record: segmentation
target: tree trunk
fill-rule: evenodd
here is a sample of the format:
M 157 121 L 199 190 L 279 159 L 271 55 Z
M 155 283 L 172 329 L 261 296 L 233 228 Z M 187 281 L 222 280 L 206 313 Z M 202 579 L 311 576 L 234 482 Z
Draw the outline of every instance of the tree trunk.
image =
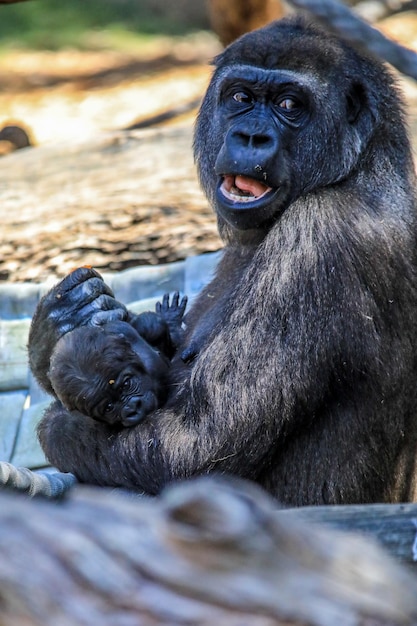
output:
M 371 626 L 417 624 L 417 580 L 411 573 L 395 562 L 368 538 L 337 532 L 304 522 L 276 511 L 274 503 L 256 487 L 247 483 L 203 478 L 174 486 L 157 499 L 142 499 L 98 489 L 79 488 L 71 498 L 60 504 L 3 494 L 0 499 L 0 626 L 73 626 L 175 625 L 224 626 L 354 625 Z

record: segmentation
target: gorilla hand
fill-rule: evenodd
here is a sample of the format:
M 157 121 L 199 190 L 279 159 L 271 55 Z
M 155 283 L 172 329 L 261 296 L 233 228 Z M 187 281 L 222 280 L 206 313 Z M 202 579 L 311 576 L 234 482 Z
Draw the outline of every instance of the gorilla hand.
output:
M 80 326 L 89 325 L 99 325 L 111 320 L 127 318 L 128 313 L 124 305 L 116 300 L 111 289 L 107 286 L 98 272 L 91 268 L 83 267 L 71 273 L 49 291 L 40 301 L 33 317 L 29 335 L 29 361 L 31 369 L 40 384 L 48 393 L 54 393 L 47 374 L 49 367 L 50 358 L 56 343 L 64 334 Z
M 184 316 L 188 299 L 186 295 L 179 301 L 179 292 L 174 292 L 174 293 L 170 304 L 169 293 L 165 293 L 161 302 L 158 301 L 155 306 L 156 313 L 162 317 L 166 321 L 169 326 L 180 327 Z

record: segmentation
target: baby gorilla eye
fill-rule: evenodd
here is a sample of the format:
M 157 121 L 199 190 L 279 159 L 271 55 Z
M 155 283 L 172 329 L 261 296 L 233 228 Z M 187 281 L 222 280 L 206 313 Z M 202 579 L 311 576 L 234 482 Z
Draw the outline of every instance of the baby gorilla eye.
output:
M 114 404 L 110 402 L 111 403 L 108 403 L 105 407 L 104 411 L 107 413 L 112 412 L 114 408 Z

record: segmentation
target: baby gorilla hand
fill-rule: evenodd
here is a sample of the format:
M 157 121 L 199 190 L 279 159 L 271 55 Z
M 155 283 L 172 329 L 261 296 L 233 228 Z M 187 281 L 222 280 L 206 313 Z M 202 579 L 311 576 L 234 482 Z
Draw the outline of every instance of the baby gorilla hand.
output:
M 31 369 L 40 383 L 47 391 L 51 392 L 51 386 L 47 375 L 51 355 L 57 342 L 62 336 L 80 326 L 102 324 L 109 319 L 123 319 L 127 317 L 127 309 L 115 299 L 112 291 L 105 283 L 99 273 L 90 268 L 83 267 L 76 270 L 67 276 L 55 286 L 41 299 L 34 314 L 29 335 L 29 360 Z
M 179 292 L 175 292 L 172 297 L 171 305 L 169 302 L 169 294 L 167 293 L 163 295 L 162 303 L 158 301 L 155 307 L 156 313 L 160 315 L 169 325 L 171 324 L 180 327 L 184 316 L 188 298 L 185 295 L 179 302 Z

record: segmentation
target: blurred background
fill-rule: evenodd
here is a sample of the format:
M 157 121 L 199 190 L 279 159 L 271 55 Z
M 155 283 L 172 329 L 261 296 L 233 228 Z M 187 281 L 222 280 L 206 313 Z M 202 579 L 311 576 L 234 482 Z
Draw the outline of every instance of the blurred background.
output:
M 39 143 L 89 136 L 97 130 L 124 127 L 143 117 L 195 97 L 202 92 L 208 71 L 203 67 L 220 48 L 212 32 L 205 0 L 180 0 L 170 4 L 162 0 L 87 0 L 35 0 L 0 6 L 0 127 L 11 121 L 25 122 L 32 134 L 31 139 Z

